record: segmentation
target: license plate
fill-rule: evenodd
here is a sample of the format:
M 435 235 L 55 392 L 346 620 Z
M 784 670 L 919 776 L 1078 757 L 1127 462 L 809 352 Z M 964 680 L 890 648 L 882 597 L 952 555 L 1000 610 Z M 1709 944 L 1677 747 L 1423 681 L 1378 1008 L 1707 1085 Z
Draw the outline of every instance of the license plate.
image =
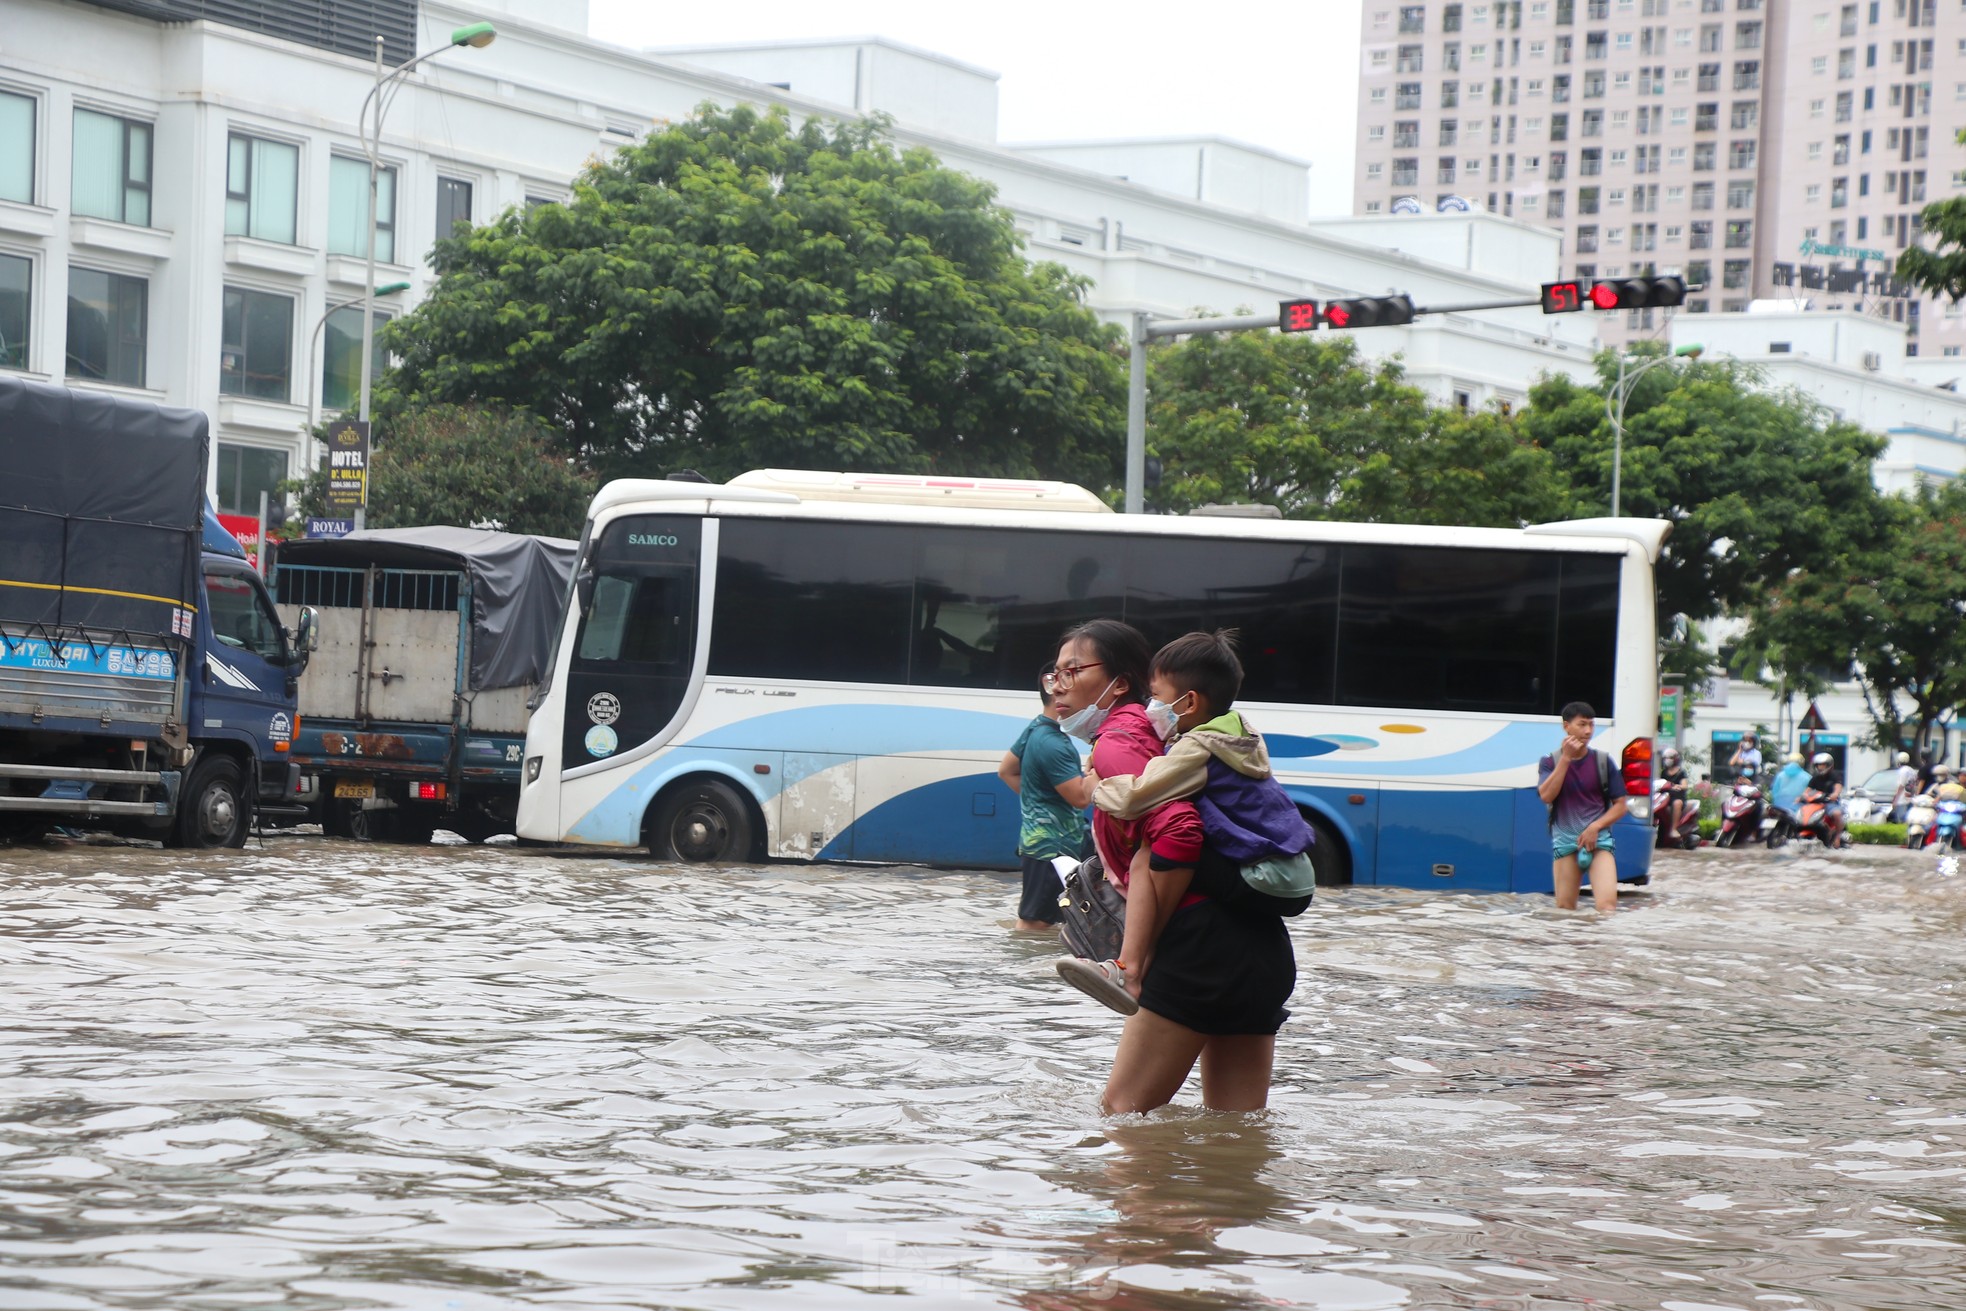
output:
M 337 780 L 334 787 L 334 797 L 339 798 L 354 798 L 365 799 L 374 798 L 375 788 L 373 781 Z

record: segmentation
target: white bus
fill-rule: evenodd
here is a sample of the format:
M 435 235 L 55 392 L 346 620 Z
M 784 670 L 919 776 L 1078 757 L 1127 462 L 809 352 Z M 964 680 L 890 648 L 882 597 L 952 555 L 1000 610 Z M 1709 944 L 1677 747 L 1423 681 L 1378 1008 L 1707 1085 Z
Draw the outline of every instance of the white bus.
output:
M 1085 490 L 1061 483 L 763 470 L 722 483 L 634 480 L 609 483 L 592 502 L 554 660 L 529 724 L 517 832 L 526 839 L 634 849 L 685 861 L 782 858 L 1014 868 L 1019 803 L 995 774 L 1001 755 L 1040 707 L 1039 678 L 1068 626 L 1100 616 L 1127 620 L 1157 645 L 1190 629 L 1237 628 L 1247 675 L 1238 704 L 1264 734 L 1279 778 L 1316 827 L 1323 882 L 1528 892 L 1551 890 L 1545 808 L 1535 794 L 1537 760 L 1559 741 L 1558 707 L 1582 699 L 1597 709 L 1598 744 L 1620 763 L 1637 813 L 1649 802 L 1657 697 L 1652 567 L 1669 525 L 1642 519 L 1585 520 L 1513 530 L 1114 514 Z M 1617 833 L 1621 879 L 1646 880 L 1651 832 L 1636 815 Z

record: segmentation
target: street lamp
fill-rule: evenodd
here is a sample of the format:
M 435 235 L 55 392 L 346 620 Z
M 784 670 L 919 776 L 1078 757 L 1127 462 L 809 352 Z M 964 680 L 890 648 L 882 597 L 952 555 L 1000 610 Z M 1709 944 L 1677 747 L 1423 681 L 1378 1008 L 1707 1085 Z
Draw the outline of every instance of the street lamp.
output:
M 1703 345 L 1690 344 L 1676 349 L 1669 354 L 1651 357 L 1627 373 L 1627 366 L 1633 357 L 1620 354 L 1618 379 L 1606 397 L 1606 413 L 1614 432 L 1614 456 L 1611 501 L 1611 517 L 1621 517 L 1621 487 L 1622 439 L 1624 415 L 1629 397 L 1637 382 L 1646 372 L 1679 357 L 1697 359 L 1703 352 Z
M 491 44 L 497 35 L 492 24 L 482 22 L 455 29 L 446 43 L 385 71 L 383 63 L 384 38 L 375 37 L 375 81 L 362 106 L 362 139 L 369 166 L 367 233 L 367 270 L 364 285 L 370 291 L 362 297 L 364 308 L 358 418 L 366 423 L 370 416 L 373 342 L 377 219 L 380 162 L 379 155 L 381 122 L 403 77 L 423 62 L 454 47 L 481 49 Z

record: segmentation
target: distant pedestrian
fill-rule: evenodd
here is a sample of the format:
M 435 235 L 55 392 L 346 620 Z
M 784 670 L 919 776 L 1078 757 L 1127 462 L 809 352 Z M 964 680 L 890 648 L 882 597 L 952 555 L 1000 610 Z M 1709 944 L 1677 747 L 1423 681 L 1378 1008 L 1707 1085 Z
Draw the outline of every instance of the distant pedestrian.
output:
M 1901 751 L 1896 754 L 1895 760 L 1897 781 L 1888 817 L 1890 823 L 1903 823 L 1912 798 L 1918 794 L 1918 771 L 1910 762 L 1910 757 L 1907 752 Z
M 1062 917 L 1058 902 L 1062 885 L 1052 861 L 1058 856 L 1083 857 L 1089 833 L 1085 810 L 1090 801 L 1091 783 L 1085 778 L 1078 750 L 1058 726 L 1059 705 L 1050 687 L 1053 667 L 1049 662 L 1038 673 L 1042 710 L 1026 727 L 1000 762 L 999 775 L 1020 797 L 1019 853 L 1022 870 L 1022 887 L 1016 925 L 1019 930 L 1042 930 L 1058 923 Z
M 1579 701 L 1566 704 L 1561 711 L 1564 736 L 1557 750 L 1539 761 L 1538 795 L 1548 807 L 1556 906 L 1561 909 L 1576 909 L 1584 872 L 1587 868 L 1595 908 L 1602 914 L 1617 910 L 1617 881 L 1612 826 L 1628 809 L 1619 773 L 1606 753 L 1590 748 L 1596 714 L 1589 704 Z

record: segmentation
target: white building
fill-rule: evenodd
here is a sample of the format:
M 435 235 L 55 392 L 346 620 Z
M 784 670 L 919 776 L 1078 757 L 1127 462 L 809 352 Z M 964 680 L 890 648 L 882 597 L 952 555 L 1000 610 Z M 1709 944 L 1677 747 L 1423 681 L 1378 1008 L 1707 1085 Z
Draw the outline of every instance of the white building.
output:
M 390 30 L 389 63 L 444 46 L 452 29 L 489 18 L 500 33 L 489 49 L 448 49 L 407 78 L 385 121 L 377 284 L 409 283 L 381 307 L 400 314 L 429 288 L 428 248 L 460 218 L 483 223 L 507 207 L 563 200 L 583 163 L 710 102 L 782 102 L 799 114 L 891 113 L 897 139 L 995 184 L 1037 259 L 1054 259 L 1094 279 L 1093 308 L 1118 321 L 1141 309 L 1169 318 L 1264 307 L 1280 299 L 1409 291 L 1423 305 L 1529 297 L 1557 268 L 1557 236 L 1491 216 L 1443 217 L 1394 229 L 1366 220 L 1308 222 L 1304 163 L 1217 139 L 1006 147 L 995 142 L 996 77 L 955 60 L 876 39 L 643 53 L 590 40 L 581 0 L 376 0 L 341 11 L 268 0 L 234 26 L 196 17 L 193 0 L 8 0 L 0 45 L 0 368 L 206 410 L 215 422 L 214 494 L 223 509 L 252 512 L 259 494 L 301 469 L 309 413 L 353 405 L 358 383 L 367 172 L 356 121 L 375 78 L 370 33 Z M 1546 319 L 1535 310 L 1444 315 L 1359 337 L 1370 355 L 1405 354 L 1412 379 L 1443 402 L 1520 401 L 1541 372 L 1587 373 L 1594 339 L 1587 323 Z M 186 22 L 146 16 L 183 10 Z

